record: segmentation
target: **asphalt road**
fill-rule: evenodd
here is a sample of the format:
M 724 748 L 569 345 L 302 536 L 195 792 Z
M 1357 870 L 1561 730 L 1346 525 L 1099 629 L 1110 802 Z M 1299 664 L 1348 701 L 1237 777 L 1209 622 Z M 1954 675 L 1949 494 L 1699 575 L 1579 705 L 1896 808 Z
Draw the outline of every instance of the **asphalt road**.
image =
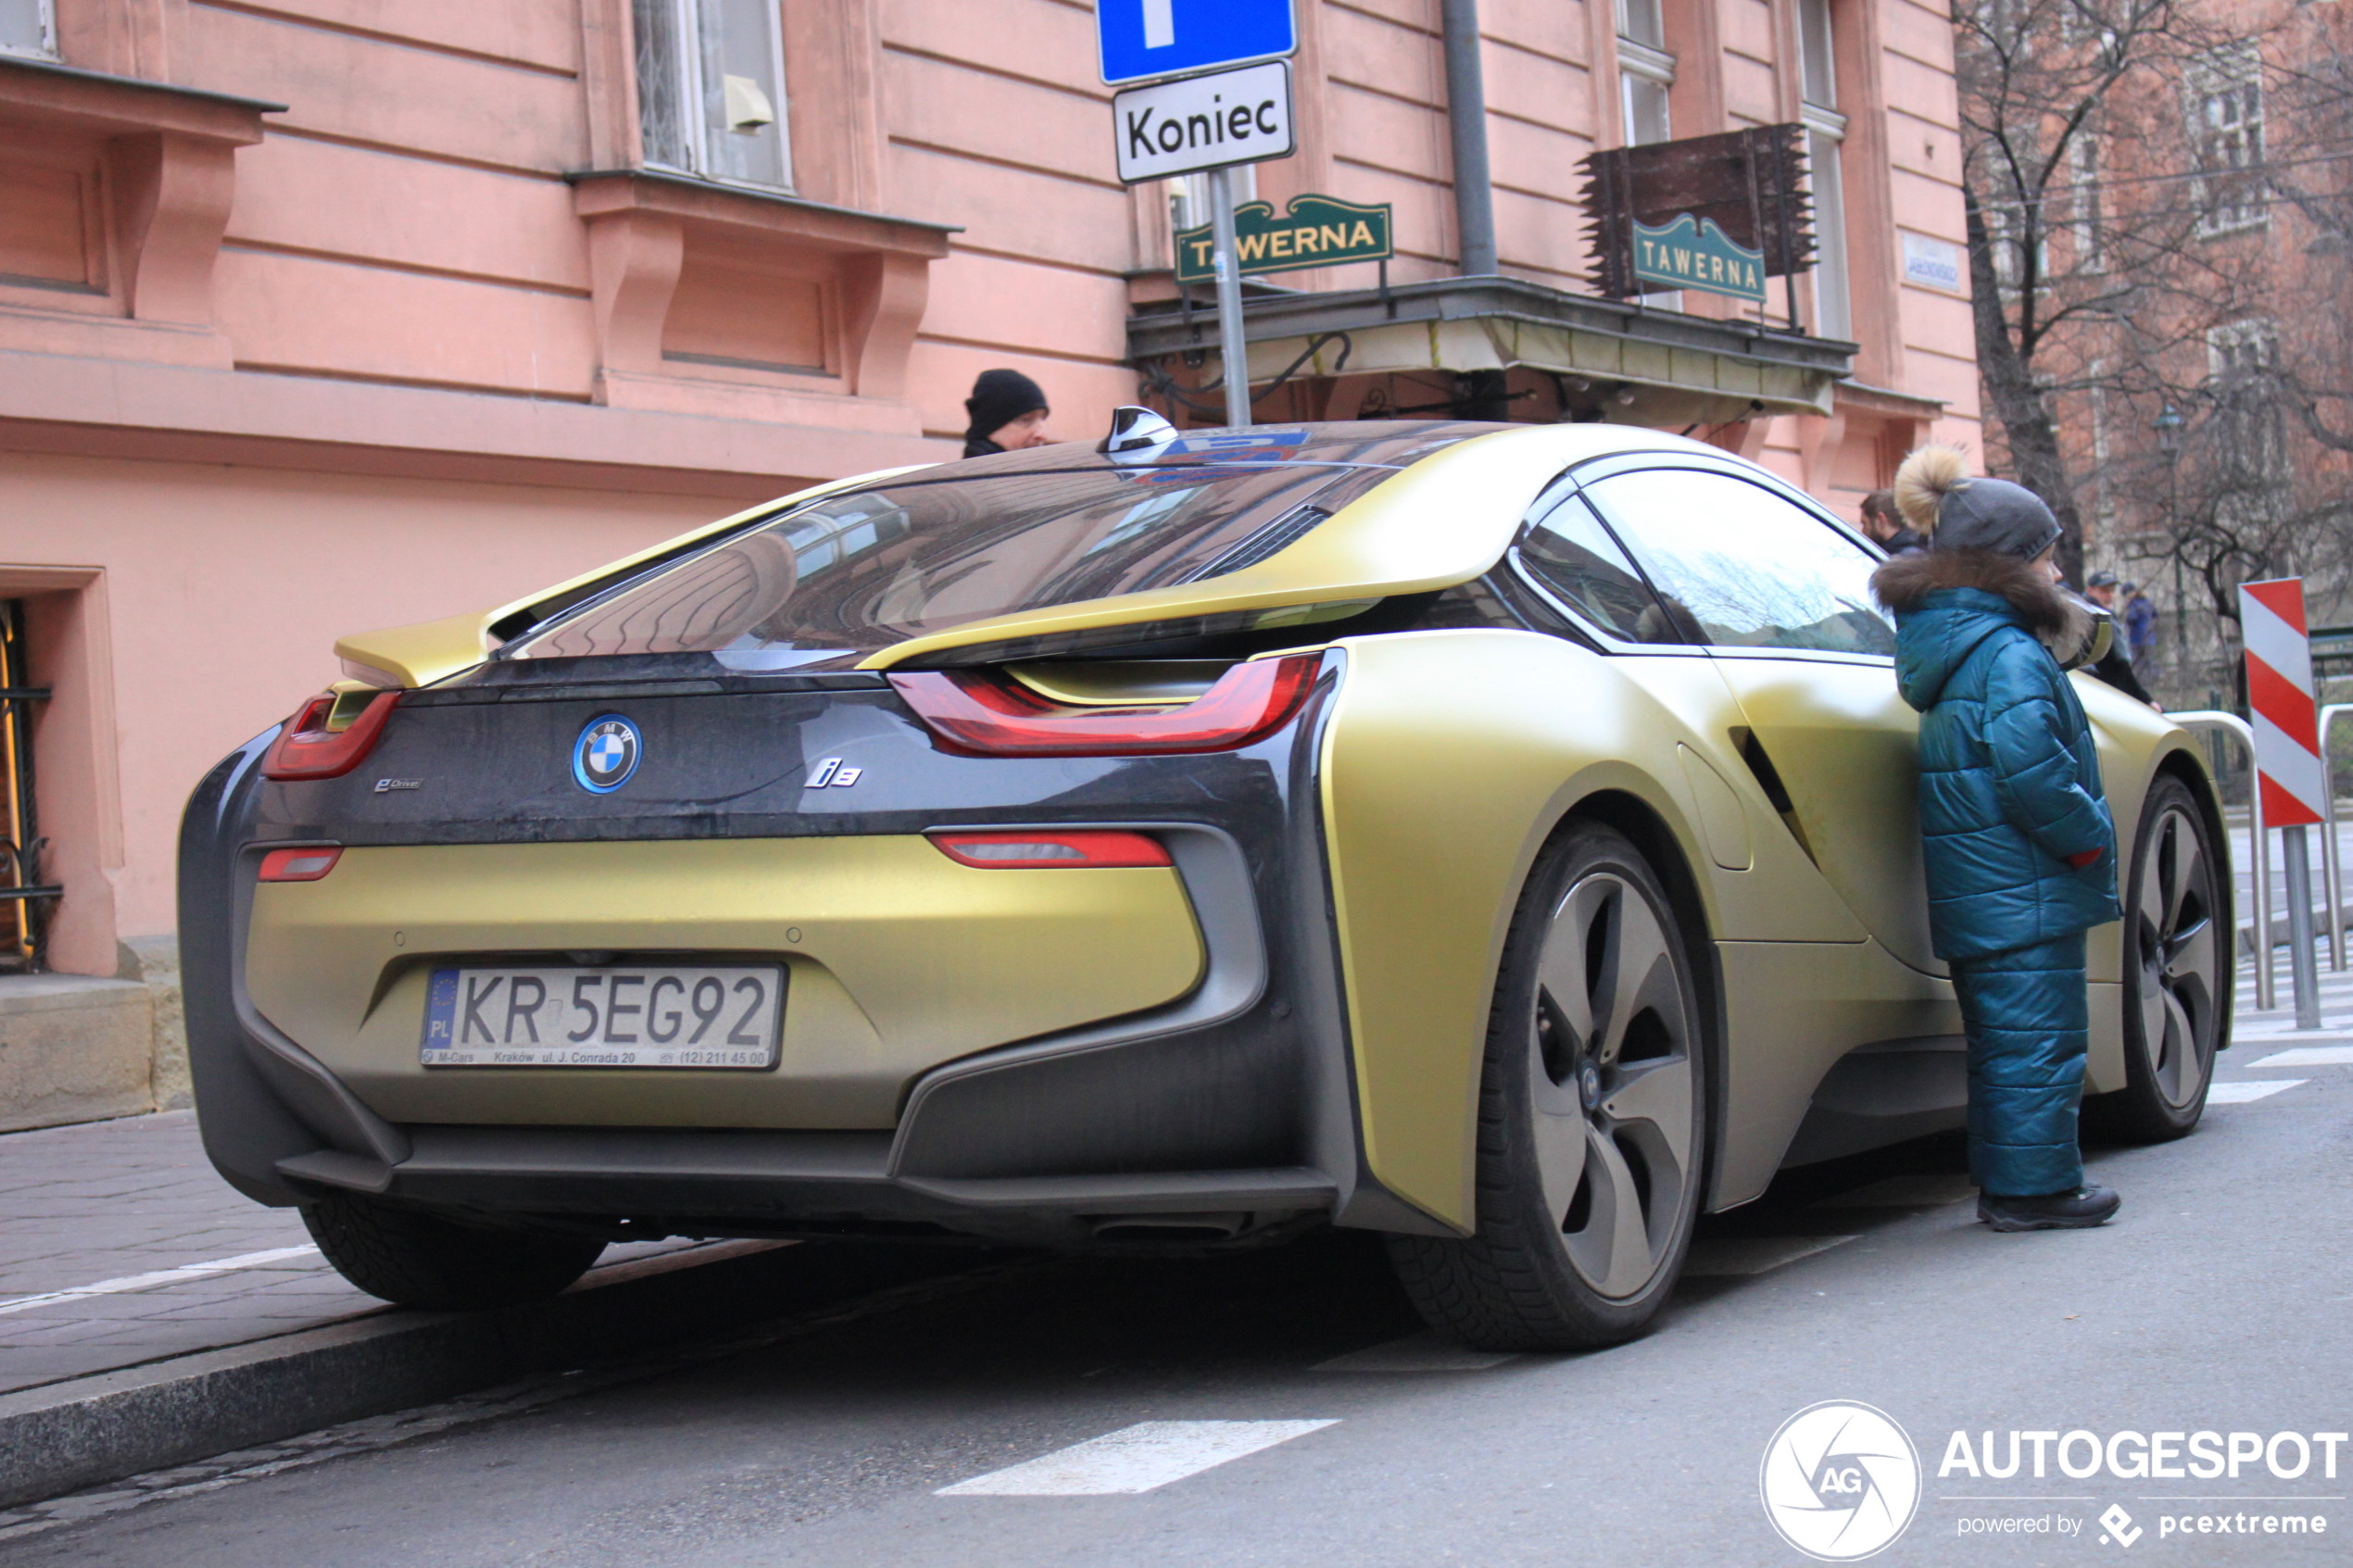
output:
M 2353 1429 L 2353 1066 L 2252 1071 L 2260 1046 L 2226 1057 L 2225 1078 L 2303 1078 L 2287 1091 L 2213 1109 L 2200 1133 L 2173 1146 L 2098 1153 L 2096 1173 L 2126 1195 L 2120 1220 L 2098 1233 L 1992 1236 L 1954 1196 L 1955 1146 L 1937 1140 L 1785 1182 L 1767 1202 L 1712 1223 L 1705 1253 L 1722 1273 L 1690 1281 L 1651 1337 L 1604 1353 L 1480 1362 L 1423 1339 L 1369 1238 L 1335 1234 L 1277 1251 L 1200 1261 L 1000 1260 L 950 1283 L 856 1301 L 768 1342 L 553 1386 L 500 1419 L 467 1419 L 404 1442 L 356 1440 L 343 1458 L 220 1474 L 136 1507 L 0 1542 L 4 1568 L 101 1563 L 120 1568 L 522 1568 L 525 1565 L 1045 1565 L 1801 1563 L 1759 1503 L 1760 1461 L 1778 1427 L 1818 1401 L 1864 1401 L 1901 1424 L 1921 1458 L 1918 1514 L 1876 1562 L 2031 1564 L 2123 1558 L 2204 1563 L 2344 1562 L 2353 1532 L 2353 1446 L 2286 1480 L 2251 1460 L 2234 1482 L 2062 1475 L 1974 1478 L 1947 1463 L 1953 1433 L 1994 1433 L 1998 1461 L 2011 1432 L 2089 1433 L 2133 1460 L 2132 1433 L 2248 1433 L 2293 1463 L 2271 1435 Z M 989 1486 L 1019 1491 L 1181 1478 L 1124 1495 L 940 1495 L 946 1488 L 1149 1423 L 1292 1424 L 1155 1426 Z M 2324 1517 L 2325 1535 L 2261 1534 L 2266 1516 Z M 1873 1467 L 1881 1498 L 1902 1485 Z

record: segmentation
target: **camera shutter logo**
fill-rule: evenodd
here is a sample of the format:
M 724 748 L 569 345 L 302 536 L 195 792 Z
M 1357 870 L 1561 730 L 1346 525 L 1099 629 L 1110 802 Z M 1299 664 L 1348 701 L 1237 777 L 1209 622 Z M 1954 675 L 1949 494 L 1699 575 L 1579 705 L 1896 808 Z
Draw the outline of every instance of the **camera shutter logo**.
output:
M 577 784 L 591 793 L 602 795 L 617 790 L 633 775 L 643 754 L 641 734 L 633 721 L 617 715 L 606 715 L 592 721 L 579 734 L 573 749 L 573 771 Z
M 1921 1469 L 1916 1448 L 1897 1423 L 1872 1406 L 1844 1401 L 1824 1401 L 1803 1410 L 1782 1424 L 1768 1444 L 1760 1472 L 1760 1492 L 1767 1517 L 1786 1542 L 1806 1555 L 1824 1562 L 1850 1562 L 1871 1556 L 1899 1538 L 1915 1516 L 1920 1497 Z

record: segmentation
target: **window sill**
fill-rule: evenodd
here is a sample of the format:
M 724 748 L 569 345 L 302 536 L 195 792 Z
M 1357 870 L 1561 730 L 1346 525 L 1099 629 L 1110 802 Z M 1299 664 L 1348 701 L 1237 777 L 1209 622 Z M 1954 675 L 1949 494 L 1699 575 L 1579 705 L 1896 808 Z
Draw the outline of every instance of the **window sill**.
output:
M 718 397 L 732 410 L 764 394 L 775 400 L 778 419 L 813 395 L 903 402 L 909 358 L 927 295 L 928 264 L 947 255 L 955 226 L 859 211 L 790 194 L 651 169 L 573 173 L 575 212 L 588 225 L 592 287 L 599 341 L 599 401 L 685 412 L 714 412 Z

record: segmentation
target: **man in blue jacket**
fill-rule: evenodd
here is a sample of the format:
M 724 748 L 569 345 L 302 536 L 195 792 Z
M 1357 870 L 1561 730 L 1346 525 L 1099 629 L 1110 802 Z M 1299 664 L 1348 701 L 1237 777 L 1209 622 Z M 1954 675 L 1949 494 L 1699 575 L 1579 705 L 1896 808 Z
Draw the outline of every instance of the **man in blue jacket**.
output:
M 1960 452 L 1930 446 L 1909 456 L 1897 475 L 1896 501 L 1928 548 L 1892 558 L 1874 574 L 1874 592 L 1898 616 L 1897 672 L 1902 696 L 1919 712 L 1919 811 L 1934 950 L 1949 965 L 1969 1038 L 1969 1145 L 1981 1219 L 1998 1232 L 2090 1227 L 2105 1223 L 2120 1207 L 2117 1193 L 2084 1182 L 2076 1130 L 2088 1034 L 2084 931 L 2118 918 L 2114 835 L 2088 720 L 2062 667 L 2091 636 L 2090 618 L 2061 592 L 2052 552 L 2061 529 L 2033 493 L 2004 481 L 1969 477 Z

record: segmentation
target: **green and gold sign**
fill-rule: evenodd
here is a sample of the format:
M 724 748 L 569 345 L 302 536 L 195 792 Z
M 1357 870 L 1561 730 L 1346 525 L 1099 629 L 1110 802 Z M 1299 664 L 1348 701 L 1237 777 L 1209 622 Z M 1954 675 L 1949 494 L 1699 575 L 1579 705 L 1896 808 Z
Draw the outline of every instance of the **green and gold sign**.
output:
M 1388 258 L 1392 253 L 1391 205 L 1356 205 L 1319 194 L 1302 194 L 1290 200 L 1287 215 L 1277 218 L 1271 204 L 1256 201 L 1237 207 L 1236 219 L 1240 273 L 1252 275 Z M 1213 227 L 1204 225 L 1177 232 L 1176 278 L 1184 283 L 1214 282 Z
M 1761 303 L 1766 299 L 1764 253 L 1734 242 L 1711 218 L 1696 220 L 1686 211 L 1660 227 L 1637 221 L 1633 226 L 1633 272 L 1640 280 L 1674 288 L 1689 288 Z

